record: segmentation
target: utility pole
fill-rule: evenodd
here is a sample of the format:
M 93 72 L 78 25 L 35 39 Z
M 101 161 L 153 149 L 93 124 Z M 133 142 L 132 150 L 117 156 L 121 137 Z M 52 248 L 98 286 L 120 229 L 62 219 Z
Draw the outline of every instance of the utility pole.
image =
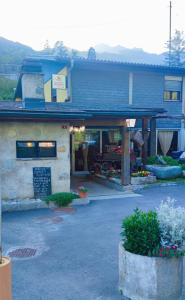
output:
M 171 15 L 172 11 L 172 3 L 170 0 L 170 9 L 169 24 L 169 67 L 171 64 L 171 48 L 172 34 L 171 35 L 172 27 L 172 13 Z

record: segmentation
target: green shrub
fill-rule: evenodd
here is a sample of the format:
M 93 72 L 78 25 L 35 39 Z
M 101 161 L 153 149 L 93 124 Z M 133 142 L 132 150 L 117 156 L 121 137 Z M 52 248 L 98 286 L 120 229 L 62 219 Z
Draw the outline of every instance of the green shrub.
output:
M 157 157 L 155 156 L 151 156 L 147 158 L 147 164 L 150 165 L 158 164 Z
M 162 162 L 163 160 L 163 162 L 167 164 L 165 165 L 172 166 L 178 166 L 179 164 L 178 160 L 173 159 L 171 156 L 150 156 L 152 157 L 148 157 L 147 160 L 147 164 L 152 165 L 156 164 L 158 165 L 162 165 L 161 161 Z
M 157 217 L 157 213 L 153 211 L 146 212 L 136 209 L 133 214 L 127 217 L 123 220 L 122 227 L 123 230 L 121 234 L 122 236 L 124 248 L 128 251 L 136 254 L 145 255 L 151 255 L 154 249 L 160 248 L 160 232 L 159 225 Z
M 185 171 L 185 164 L 182 164 L 180 165 L 183 171 Z
M 179 162 L 171 157 L 169 156 L 163 156 L 163 160 L 168 164 L 166 165 L 173 166 L 178 166 L 179 164 Z
M 49 196 L 45 199 L 48 204 L 50 203 L 48 202 L 54 202 L 57 206 L 61 207 L 64 206 L 68 206 L 73 200 L 74 199 L 79 198 L 79 195 L 75 193 L 67 192 L 59 192 L 61 193 L 56 193 Z

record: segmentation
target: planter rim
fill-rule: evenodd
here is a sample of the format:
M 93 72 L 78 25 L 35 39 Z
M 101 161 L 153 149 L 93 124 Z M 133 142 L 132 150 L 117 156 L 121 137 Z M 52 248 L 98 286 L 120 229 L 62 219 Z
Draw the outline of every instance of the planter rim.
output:
M 7 265 L 11 262 L 11 258 L 6 256 L 3 256 L 2 259 L 2 264 L 0 264 L 0 268 L 6 266 Z
M 162 260 L 167 259 L 167 260 L 171 259 L 176 259 L 183 258 L 183 256 L 166 257 L 150 256 L 143 255 L 134 253 L 131 252 L 126 250 L 123 245 L 123 243 L 124 242 L 120 241 L 119 245 L 123 251 L 129 254 L 130 255 L 131 255 L 144 258 L 147 259 L 160 260 L 164 259 Z

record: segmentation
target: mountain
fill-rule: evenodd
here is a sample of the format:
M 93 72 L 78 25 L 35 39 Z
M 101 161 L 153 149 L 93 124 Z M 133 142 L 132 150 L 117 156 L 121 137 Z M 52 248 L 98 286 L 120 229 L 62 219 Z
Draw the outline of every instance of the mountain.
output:
M 119 45 L 117 46 L 112 47 L 105 44 L 100 44 L 95 46 L 95 49 L 97 54 L 97 58 L 100 59 L 104 59 L 117 61 L 132 62 L 138 63 L 155 64 L 164 64 L 164 53 L 162 54 L 157 54 L 145 52 L 144 50 L 139 48 L 134 48 L 130 49 Z
M 81 57 L 87 57 L 89 51 L 78 51 L 66 48 L 62 42 L 56 43 L 56 47 L 52 49 L 49 48 L 45 50 L 41 51 L 36 51 L 30 47 L 17 42 L 14 42 L 10 40 L 0 37 L 0 100 L 12 99 L 17 82 L 18 76 L 20 70 L 20 66 L 24 58 L 40 54 L 55 54 L 59 53 L 63 55 L 67 53 L 70 55 L 74 54 Z M 95 46 L 97 60 L 98 59 L 129 62 L 143 63 L 154 64 L 164 64 L 164 54 L 159 55 L 155 54 L 148 53 L 141 49 L 136 48 L 130 49 L 124 47 L 120 45 L 113 47 L 109 46 L 105 44 L 100 44 Z
M 164 54 L 160 54 L 146 53 L 143 49 L 137 48 L 130 49 L 120 45 L 112 47 L 108 45 L 104 44 L 99 44 L 94 47 L 96 51 L 97 58 L 100 59 L 119 61 L 132 62 L 140 63 L 157 64 L 164 64 Z M 0 36 L 0 64 L 14 64 L 19 65 L 25 57 L 32 56 L 35 54 L 43 54 L 43 51 L 36 51 L 30 47 L 17 42 L 11 41 Z M 77 56 L 87 57 L 88 51 L 77 51 Z M 68 51 L 71 52 L 71 49 L 68 48 Z M 49 50 L 53 51 L 54 49 Z
M 0 37 L 0 64 L 21 64 L 22 60 L 26 57 L 34 54 L 36 51 L 31 48 L 31 47 L 24 45 L 20 43 L 11 41 L 2 37 Z

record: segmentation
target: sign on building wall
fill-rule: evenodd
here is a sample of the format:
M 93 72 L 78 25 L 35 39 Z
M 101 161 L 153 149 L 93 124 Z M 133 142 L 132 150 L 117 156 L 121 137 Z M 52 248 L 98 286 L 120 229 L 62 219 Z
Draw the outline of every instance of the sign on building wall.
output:
M 43 198 L 51 194 L 51 168 L 49 167 L 34 167 L 33 170 L 33 179 L 34 197 L 37 198 Z
M 52 87 L 56 89 L 66 89 L 66 77 L 65 75 L 61 75 L 53 74 L 52 77 Z

